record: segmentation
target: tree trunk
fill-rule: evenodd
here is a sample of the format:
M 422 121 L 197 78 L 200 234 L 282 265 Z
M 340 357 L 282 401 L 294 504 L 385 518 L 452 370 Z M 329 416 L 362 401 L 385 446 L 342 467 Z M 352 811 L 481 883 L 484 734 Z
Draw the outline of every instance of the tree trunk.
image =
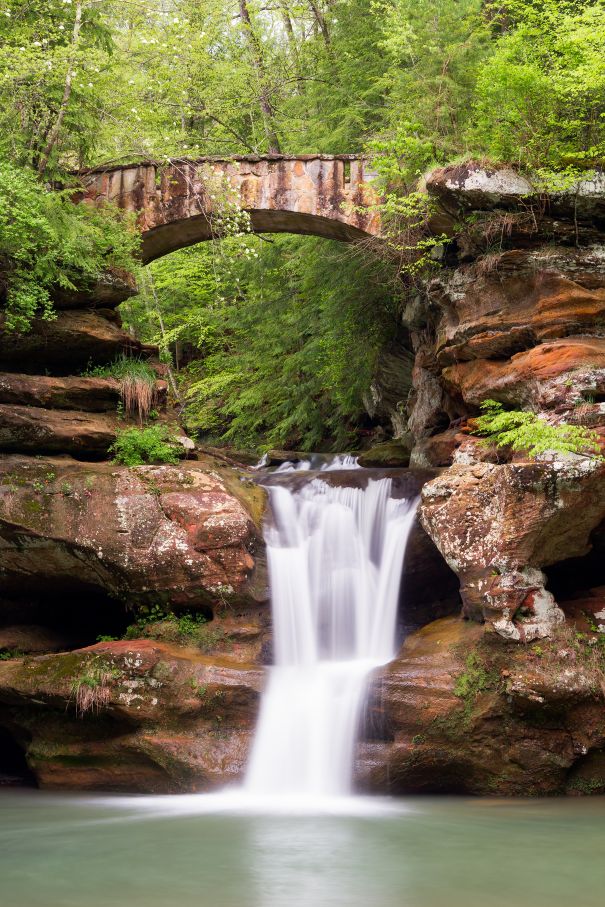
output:
M 71 95 L 74 72 L 74 64 L 73 53 L 76 49 L 79 42 L 82 22 L 82 0 L 77 0 L 72 38 L 72 55 L 69 60 L 64 86 L 63 95 L 57 116 L 48 136 L 46 144 L 38 163 L 38 172 L 43 175 L 47 167 L 50 158 L 59 138 L 63 121 L 68 108 Z
M 309 0 L 309 4 L 313 13 L 315 20 L 327 47 L 329 47 L 331 39 L 327 22 L 320 5 L 321 0 Z
M 275 113 L 270 99 L 261 45 L 254 30 L 249 11 L 247 0 L 239 0 L 240 17 L 250 49 L 254 68 L 257 74 L 260 89 L 259 102 L 263 118 L 264 127 L 270 153 L 280 153 L 280 146 L 275 127 Z

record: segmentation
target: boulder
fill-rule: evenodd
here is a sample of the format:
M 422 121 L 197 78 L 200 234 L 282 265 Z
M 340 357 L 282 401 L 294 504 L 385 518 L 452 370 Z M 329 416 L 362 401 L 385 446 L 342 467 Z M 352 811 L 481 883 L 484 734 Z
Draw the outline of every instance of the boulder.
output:
M 580 178 L 572 185 L 563 189 L 544 189 L 509 166 L 487 165 L 474 161 L 434 169 L 425 179 L 425 185 L 428 192 L 438 203 L 443 211 L 457 218 L 474 211 L 499 211 L 527 213 L 531 209 L 540 218 L 562 218 L 568 221 L 591 221 L 599 223 L 605 220 L 605 172 L 592 170 L 585 178 Z
M 535 191 L 530 181 L 510 167 L 494 167 L 484 166 L 476 162 L 470 161 L 462 164 L 455 164 L 433 170 L 426 178 L 426 188 L 430 195 L 437 199 L 442 207 L 447 211 L 460 215 L 472 210 L 513 209 L 535 196 Z
M 256 486 L 247 486 L 236 471 L 210 461 L 171 466 L 121 467 L 104 463 L 94 464 L 58 459 L 5 456 L 0 464 L 0 584 L 6 597 L 56 591 L 75 596 L 79 589 L 99 590 L 131 606 L 161 602 L 163 608 L 200 610 L 212 613 L 232 606 L 237 612 L 263 609 L 267 597 L 262 541 L 258 527 L 264 505 L 264 492 Z
M 241 779 L 255 725 L 263 674 L 259 668 L 187 650 L 169 644 L 145 640 L 107 642 L 69 653 L 0 661 L 0 722 L 25 750 L 27 762 L 39 786 L 49 788 L 116 791 L 167 792 L 210 790 Z
M 123 353 L 140 355 L 143 350 L 142 345 L 101 314 L 83 310 L 60 311 L 54 320 L 35 319 L 29 332 L 22 334 L 4 331 L 2 315 L 0 318 L 0 368 L 6 371 L 16 371 L 20 373 L 35 374 L 45 371 L 55 374 L 65 375 L 83 370 L 90 364 L 106 364 Z
M 411 468 L 421 468 L 442 467 L 451 465 L 456 451 L 464 441 L 466 436 L 455 428 L 420 439 L 411 452 L 410 463 Z
M 564 617 L 546 586 L 543 568 L 569 558 L 584 555 L 590 550 L 590 534 L 605 518 L 605 468 L 599 461 L 581 457 L 551 462 L 520 462 L 501 465 L 486 463 L 455 465 L 423 487 L 420 514 L 422 524 L 460 580 L 464 613 L 469 617 L 487 622 L 488 627 L 507 639 L 525 641 L 550 635 Z
M 358 457 L 358 465 L 369 468 L 394 467 L 406 467 L 409 465 L 411 448 L 411 437 L 394 440 L 375 445 L 367 451 L 363 451 Z
M 4 451 L 40 453 L 65 453 L 91 459 L 106 457 L 109 448 L 115 439 L 119 423 L 116 415 L 104 413 L 89 413 L 70 410 L 57 410 L 28 406 L 15 406 L 0 403 L 0 450 Z
M 357 755 L 356 776 L 359 788 L 379 794 L 452 793 L 491 796 L 541 796 L 565 793 L 599 793 L 603 788 L 603 672 L 589 639 L 575 644 L 576 633 L 560 627 L 552 640 L 532 647 L 510 647 L 497 637 L 484 637 L 479 626 L 452 616 L 429 624 L 410 636 L 395 660 L 374 673 Z

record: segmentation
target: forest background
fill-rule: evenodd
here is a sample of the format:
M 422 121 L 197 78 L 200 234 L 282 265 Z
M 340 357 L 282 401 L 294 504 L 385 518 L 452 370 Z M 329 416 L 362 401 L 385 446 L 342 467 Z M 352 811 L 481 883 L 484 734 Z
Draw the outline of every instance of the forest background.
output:
M 4 295 L 5 329 L 26 331 L 34 314 L 52 318 L 51 288 L 95 276 L 108 265 L 134 267 L 138 238 L 133 225 L 112 211 L 101 213 L 71 205 L 72 171 L 93 165 L 251 153 L 366 153 L 372 156 L 385 198 L 385 214 L 410 214 L 409 198 L 430 166 L 471 158 L 511 163 L 549 185 L 602 165 L 605 154 L 605 0 L 125 0 L 0 0 L 0 293 Z M 255 237 L 237 216 L 226 238 L 185 249 L 138 270 L 140 294 L 121 307 L 125 322 L 137 336 L 175 354 L 189 428 L 212 440 L 246 447 L 355 445 L 364 420 L 364 402 L 382 350 L 397 338 L 404 299 L 415 288 L 386 257 L 310 237 Z

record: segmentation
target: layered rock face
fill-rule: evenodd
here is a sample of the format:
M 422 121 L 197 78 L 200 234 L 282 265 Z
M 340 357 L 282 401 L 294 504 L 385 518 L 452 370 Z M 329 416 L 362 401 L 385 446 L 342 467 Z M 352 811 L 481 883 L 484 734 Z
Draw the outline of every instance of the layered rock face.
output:
M 262 680 L 262 669 L 230 659 L 230 643 L 223 643 L 224 657 L 164 643 L 138 640 L 103 643 L 76 652 L 0 662 L 1 708 L 2 722 L 26 752 L 28 764 L 38 783 L 45 787 L 154 792 L 208 790 L 224 784 L 243 772 L 254 726 Z
M 0 604 L 0 654 L 0 723 L 26 754 L 28 767 L 40 785 L 72 788 L 155 791 L 209 789 L 242 773 L 255 721 L 265 653 L 271 648 L 266 578 L 259 525 L 265 497 L 260 487 L 244 484 L 230 467 L 211 461 L 130 469 L 109 464 L 86 464 L 59 458 L 4 457 L 0 485 L 0 583 L 7 600 Z M 118 640 L 129 623 L 128 639 Z M 79 648 L 99 638 L 108 641 Z
M 465 616 L 481 621 L 509 640 L 526 641 L 550 634 L 565 617 L 547 586 L 543 570 L 553 564 L 588 553 L 591 534 L 605 520 L 605 470 L 597 458 L 545 456 L 542 463 L 523 462 L 523 455 L 487 448 L 471 433 L 482 402 L 490 398 L 512 409 L 530 409 L 551 425 L 565 423 L 588 428 L 605 437 L 604 373 L 605 357 L 605 228 L 602 180 L 585 181 L 572 192 L 541 196 L 526 179 L 509 170 L 490 170 L 471 164 L 435 171 L 426 182 L 434 204 L 432 229 L 452 237 L 438 274 L 427 283 L 424 295 L 405 311 L 415 353 L 407 426 L 415 441 L 409 465 L 452 467 L 424 488 L 421 521 L 460 580 Z
M 127 275 L 111 275 L 97 286 L 57 299 L 58 316 L 52 321 L 37 320 L 25 335 L 0 334 L 0 744 L 0 781 L 21 752 L 31 777 L 40 785 L 73 788 L 155 791 L 207 789 L 238 774 L 244 764 L 270 641 L 267 583 L 260 523 L 265 504 L 265 493 L 245 476 L 218 459 L 196 455 L 182 464 L 127 468 L 108 461 L 118 429 L 138 425 L 138 419 L 121 413 L 121 381 L 81 373 L 128 354 L 149 360 L 158 350 L 142 346 L 123 331 L 116 305 L 134 291 Z M 170 421 L 166 408 L 167 383 L 158 377 L 152 395 L 161 420 Z
M 366 791 L 394 793 L 455 793 L 509 796 L 578 795 L 605 792 L 605 730 L 603 726 L 605 660 L 603 647 L 591 645 L 588 634 L 579 638 L 573 629 L 557 628 L 552 639 L 539 645 L 512 647 L 496 636 L 485 636 L 477 624 L 450 617 L 430 624 L 407 639 L 397 659 L 375 675 L 357 756 L 356 773 L 359 786 Z

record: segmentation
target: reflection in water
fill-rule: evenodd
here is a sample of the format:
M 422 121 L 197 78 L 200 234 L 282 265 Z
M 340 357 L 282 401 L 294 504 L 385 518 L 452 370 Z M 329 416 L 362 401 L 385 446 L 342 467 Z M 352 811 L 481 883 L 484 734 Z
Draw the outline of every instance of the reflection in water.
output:
M 271 822 L 261 821 L 250 827 L 248 855 L 255 893 L 254 907 L 307 907 L 311 905 L 330 907 L 337 905 L 373 905 L 376 891 L 371 872 L 360 877 L 351 871 L 350 858 L 359 844 L 354 821 L 300 819 L 296 822 L 285 820 Z
M 233 804 L 230 811 L 208 813 L 219 805 L 217 799 L 201 797 L 143 798 L 60 796 L 33 791 L 0 791 L 0 907 L 243 907 L 554 907 L 602 907 L 605 882 L 605 800 L 601 798 L 513 802 L 435 798 L 406 801 L 372 816 L 364 800 L 365 814 L 299 816 L 238 814 Z

